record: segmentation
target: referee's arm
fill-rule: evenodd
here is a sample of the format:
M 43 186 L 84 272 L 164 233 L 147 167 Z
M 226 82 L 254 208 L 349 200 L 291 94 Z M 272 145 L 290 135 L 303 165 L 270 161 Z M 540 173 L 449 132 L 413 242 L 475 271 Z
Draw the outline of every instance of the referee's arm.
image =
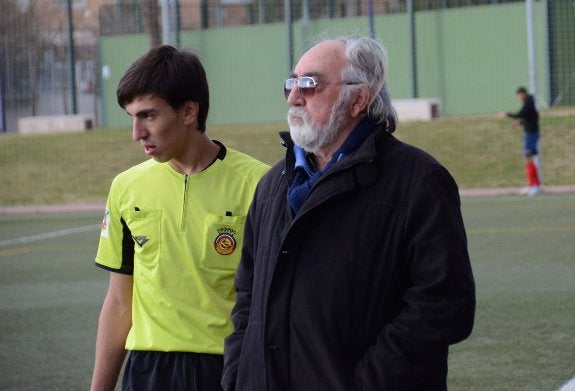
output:
M 114 391 L 126 352 L 125 347 L 126 339 L 131 326 L 133 276 L 111 271 L 108 290 L 100 313 L 96 345 L 95 361 L 91 387 L 91 391 Z

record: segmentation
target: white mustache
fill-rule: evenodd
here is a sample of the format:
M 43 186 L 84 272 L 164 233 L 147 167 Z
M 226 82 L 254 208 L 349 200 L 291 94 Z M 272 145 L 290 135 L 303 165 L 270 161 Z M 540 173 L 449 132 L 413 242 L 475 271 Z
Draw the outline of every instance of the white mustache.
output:
M 296 107 L 294 106 L 289 108 L 288 114 L 288 118 L 290 119 L 294 119 L 298 118 L 302 120 L 306 125 L 309 121 L 309 114 L 301 107 Z

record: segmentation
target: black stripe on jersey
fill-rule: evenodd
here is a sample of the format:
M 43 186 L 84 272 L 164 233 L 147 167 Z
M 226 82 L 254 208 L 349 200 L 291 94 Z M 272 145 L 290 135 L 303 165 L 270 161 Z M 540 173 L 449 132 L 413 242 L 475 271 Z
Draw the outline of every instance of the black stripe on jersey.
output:
M 128 271 L 133 275 L 134 261 L 134 243 L 131 232 L 128 226 L 123 218 L 121 218 L 122 228 L 123 226 L 122 243 L 122 257 L 121 270 Z
M 122 258 L 121 265 L 119 269 L 113 268 L 97 263 L 95 265 L 105 270 L 122 274 L 129 275 L 133 275 L 134 257 L 134 242 L 131 235 L 131 232 L 123 218 L 121 218 L 122 228 L 123 226 L 122 239 Z

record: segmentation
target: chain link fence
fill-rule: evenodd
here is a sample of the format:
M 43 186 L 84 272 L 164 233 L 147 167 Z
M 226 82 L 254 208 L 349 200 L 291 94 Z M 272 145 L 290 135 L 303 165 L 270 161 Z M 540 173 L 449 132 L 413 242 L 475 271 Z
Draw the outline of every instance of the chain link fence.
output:
M 97 126 L 100 113 L 100 71 L 98 40 L 101 35 L 145 33 L 149 35 L 151 45 L 161 43 L 162 13 L 158 0 L 142 0 L 138 1 L 110 0 L 2 0 L 3 11 L 0 15 L 0 132 L 17 131 L 20 117 L 92 113 Z M 348 17 L 374 14 L 401 13 L 408 9 L 407 0 L 293 0 L 290 7 L 286 7 L 284 0 L 164 0 L 172 5 L 172 22 L 177 31 L 223 28 L 232 26 L 284 22 L 288 11 L 293 20 Z M 575 7 L 570 0 L 546 0 L 548 40 L 543 56 L 549 67 L 550 105 L 575 105 Z M 481 5 L 487 7 L 515 0 L 413 0 L 414 12 Z M 66 4 L 73 4 L 71 19 Z

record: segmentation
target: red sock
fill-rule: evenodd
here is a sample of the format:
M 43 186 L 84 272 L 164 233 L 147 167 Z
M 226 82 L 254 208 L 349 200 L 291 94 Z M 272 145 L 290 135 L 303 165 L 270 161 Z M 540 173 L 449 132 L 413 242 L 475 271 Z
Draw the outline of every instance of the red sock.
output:
M 539 180 L 536 166 L 534 162 L 527 162 L 525 166 L 525 169 L 527 177 L 529 182 L 529 186 L 540 186 L 540 180 Z

